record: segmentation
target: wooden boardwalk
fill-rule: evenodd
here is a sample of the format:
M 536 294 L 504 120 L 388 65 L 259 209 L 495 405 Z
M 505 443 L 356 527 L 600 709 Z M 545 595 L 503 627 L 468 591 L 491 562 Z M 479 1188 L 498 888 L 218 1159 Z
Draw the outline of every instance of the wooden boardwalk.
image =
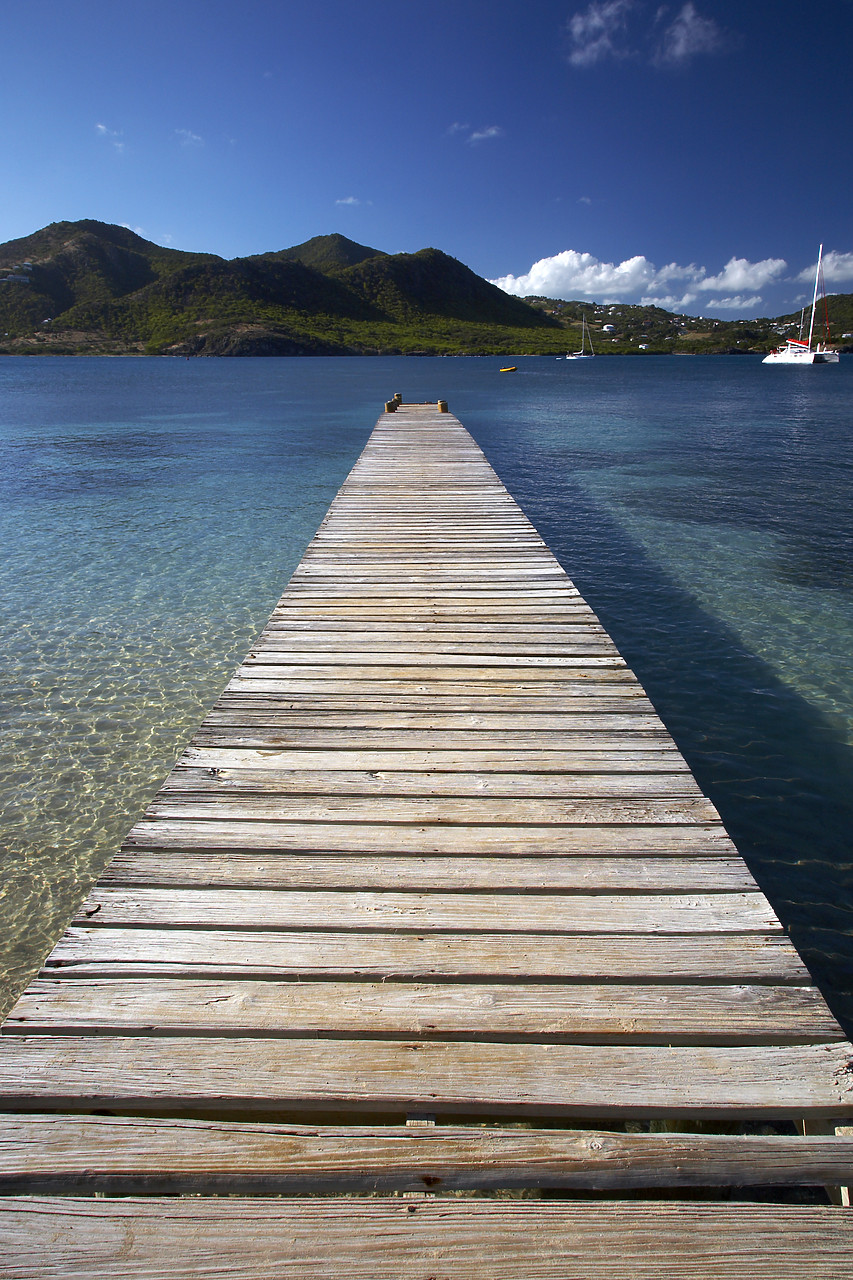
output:
M 853 1182 L 853 1138 L 834 1132 L 853 1116 L 853 1052 L 640 686 L 597 620 L 459 422 L 434 406 L 404 406 L 382 417 L 263 632 L 166 782 L 4 1025 L 0 1063 L 0 1277 L 241 1277 L 458 1278 L 609 1277 L 839 1277 L 853 1266 L 853 1217 L 829 1204 L 731 1203 L 732 1187 Z M 528 1198 L 496 1199 L 461 1193 L 525 1188 Z

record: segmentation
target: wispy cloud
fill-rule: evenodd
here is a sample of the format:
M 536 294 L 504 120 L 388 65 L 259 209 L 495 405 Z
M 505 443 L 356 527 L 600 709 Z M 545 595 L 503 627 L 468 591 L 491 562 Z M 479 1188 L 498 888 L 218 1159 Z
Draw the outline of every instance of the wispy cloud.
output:
M 469 144 L 476 144 L 481 142 L 495 139 L 503 136 L 504 130 L 500 126 L 492 125 L 473 131 L 469 136 L 467 140 Z
M 506 292 L 520 296 L 535 295 L 556 298 L 587 298 L 602 302 L 638 302 L 683 311 L 703 294 L 718 293 L 730 295 L 714 299 L 714 306 L 729 309 L 747 309 L 761 304 L 761 296 L 734 296 L 734 291 L 756 290 L 778 281 L 787 267 L 783 259 L 768 259 L 754 263 L 734 256 L 720 273 L 711 276 L 703 266 L 669 263 L 659 268 L 643 255 L 636 255 L 619 263 L 601 261 L 589 253 L 566 250 L 533 264 L 528 272 L 518 276 L 508 275 L 491 281 Z
M 763 304 L 763 297 L 759 296 L 749 296 L 738 295 L 730 297 L 714 298 L 713 307 L 714 311 L 721 310 L 754 311 Z
M 627 43 L 627 15 L 636 7 L 635 0 L 593 0 L 585 11 L 576 13 L 569 19 L 568 29 L 572 44 L 568 62 L 575 66 L 584 67 L 592 66 L 606 58 L 622 58 L 630 55 L 630 49 Z
M 455 122 L 447 128 L 447 134 L 453 136 L 464 135 L 464 141 L 470 145 L 474 145 L 502 137 L 505 131 L 500 125 L 490 125 L 475 129 L 468 123 Z
M 682 65 L 698 55 L 715 53 L 722 48 L 724 42 L 721 30 L 713 20 L 700 16 L 693 2 L 684 4 L 677 16 L 665 29 L 653 56 L 653 60 L 659 65 Z
M 118 153 L 122 153 L 125 149 L 125 144 L 122 140 L 122 136 L 121 131 L 112 130 L 102 123 L 96 123 L 95 128 L 97 134 L 109 142 Z
M 373 202 L 369 200 L 363 200 L 351 195 L 343 198 L 336 199 L 335 204 L 338 206 L 349 206 L 353 207 L 360 206 L 370 206 Z
M 592 0 L 587 8 L 572 15 L 565 26 L 570 42 L 568 62 L 575 67 L 588 68 L 607 60 L 638 60 L 654 66 L 674 68 L 684 66 L 697 56 L 717 53 L 726 46 L 725 34 L 715 21 L 700 14 L 693 0 L 689 0 L 673 15 L 673 6 L 662 4 L 651 13 L 651 6 L 642 0 Z
M 174 134 L 182 147 L 192 148 L 204 146 L 204 139 L 199 135 L 186 128 L 174 129 Z

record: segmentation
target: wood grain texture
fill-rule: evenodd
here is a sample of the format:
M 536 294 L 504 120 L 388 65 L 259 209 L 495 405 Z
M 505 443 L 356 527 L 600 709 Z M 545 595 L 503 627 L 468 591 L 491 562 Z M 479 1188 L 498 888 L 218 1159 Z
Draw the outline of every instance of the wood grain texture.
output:
M 273 768 L 230 768 L 222 766 L 193 767 L 181 764 L 175 768 L 164 784 L 160 795 L 178 794 L 308 796 L 324 795 L 369 797 L 390 796 L 440 796 L 513 799 L 530 797 L 592 800 L 606 798 L 612 801 L 678 799 L 700 800 L 699 788 L 688 774 L 615 772 L 603 774 L 544 773 L 407 771 L 403 769 L 340 769 L 333 771 L 310 769 L 285 771 Z
M 118 1201 L 32 1198 L 7 1200 L 0 1223 L 7 1274 L 19 1280 L 64 1280 L 70 1275 L 92 1280 L 121 1275 L 122 1280 L 239 1280 L 324 1280 L 343 1271 L 350 1280 L 610 1280 L 616 1274 L 630 1280 L 742 1280 L 745 1272 L 754 1280 L 837 1280 L 848 1273 L 853 1243 L 853 1217 L 841 1209 L 794 1205 L 620 1204 L 376 1200 L 131 1199 Z
M 118 853 L 100 879 L 101 886 L 161 887 L 165 886 L 318 889 L 367 889 L 393 891 L 503 890 L 544 892 L 557 891 L 713 893 L 756 890 L 755 882 L 742 861 L 732 858 L 551 857 L 400 857 L 373 855 L 194 853 L 182 851 L 179 856 L 141 853 Z
M 147 927 L 141 928 L 70 926 L 46 961 L 45 975 L 85 973 L 92 977 L 139 976 L 197 976 L 359 978 L 462 981 L 527 979 L 676 982 L 735 982 L 803 985 L 811 979 L 788 938 L 781 934 L 603 935 L 572 935 L 516 933 L 412 933 L 340 931 L 330 927 L 308 931 L 289 931 Z
M 674 1046 L 525 1044 L 339 1039 L 91 1036 L 6 1036 L 0 1061 L 0 1107 L 7 1109 L 89 1110 L 106 1106 L 145 1114 L 215 1108 L 215 1114 L 347 1111 L 402 1115 L 414 1111 L 452 1114 L 629 1118 L 661 1116 L 737 1117 L 798 1116 L 806 1112 L 839 1118 L 853 1115 L 853 1061 L 849 1043 L 772 1046 Z
M 379 1193 L 539 1187 L 614 1190 L 654 1187 L 846 1183 L 853 1180 L 853 1137 L 798 1138 L 760 1135 L 630 1134 L 605 1131 L 482 1128 L 478 1127 L 316 1126 L 121 1117 L 13 1114 L 4 1116 L 0 1139 L 0 1194 L 215 1194 L 298 1194 L 306 1191 Z
M 671 855 L 720 857 L 734 848 L 721 824 L 650 825 L 528 825 L 411 822 L 348 822 L 344 813 L 338 821 L 297 822 L 180 817 L 170 818 L 146 817 L 134 826 L 126 841 L 125 849 L 222 850 L 273 850 L 299 852 L 324 852 L 501 855 Z
M 185 767 L 209 770 L 272 770 L 294 775 L 317 769 L 326 774 L 347 771 L 385 772 L 408 771 L 430 775 L 475 771 L 488 776 L 529 777 L 547 784 L 546 775 L 555 774 L 572 778 L 579 774 L 608 775 L 638 772 L 652 775 L 677 774 L 695 784 L 682 757 L 671 742 L 633 748 L 623 743 L 620 750 L 609 751 L 592 749 L 573 754 L 540 748 L 514 751 L 511 745 L 484 746 L 470 738 L 465 746 L 454 749 L 376 749 L 326 750 L 314 748 L 290 748 L 273 743 L 261 748 L 189 746 L 179 759 L 172 777 L 179 777 Z M 337 780 L 332 776 L 328 784 L 334 789 Z
M 677 986 L 529 984 L 433 984 L 233 980 L 91 979 L 60 978 L 35 979 L 3 1025 L 5 1034 L 129 1034 L 408 1038 L 566 1043 L 697 1044 L 776 1044 L 841 1040 L 843 1033 L 814 988 L 731 985 Z
M 331 927 L 348 929 L 467 932 L 674 934 L 765 932 L 782 928 L 761 892 L 682 895 L 536 894 L 347 892 L 223 889 L 100 888 L 96 887 L 77 913 L 76 923 L 85 924 L 96 919 L 97 925 L 250 928 L 311 929 Z

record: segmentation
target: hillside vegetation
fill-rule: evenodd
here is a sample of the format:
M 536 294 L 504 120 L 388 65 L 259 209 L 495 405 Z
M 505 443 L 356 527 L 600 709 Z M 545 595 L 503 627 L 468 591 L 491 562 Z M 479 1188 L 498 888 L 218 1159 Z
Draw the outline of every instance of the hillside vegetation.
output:
M 414 254 L 389 255 L 335 235 L 318 237 L 291 249 L 233 260 L 160 248 L 124 228 L 87 221 L 54 224 L 31 236 L 0 246 L 0 352 L 204 354 L 229 355 L 353 354 L 560 351 L 565 341 L 560 321 L 496 288 L 441 251 L 429 248 Z
M 674 315 L 658 308 L 511 297 L 435 247 L 393 256 L 337 235 L 319 236 L 292 248 L 228 261 L 215 255 L 174 250 L 153 244 L 126 228 L 87 220 L 55 223 L 32 235 L 0 245 L 0 354 L 310 355 L 315 354 L 559 354 L 579 346 L 581 316 L 585 313 L 598 354 L 634 352 L 764 352 L 795 331 L 799 315 L 752 321 L 721 321 Z M 853 295 L 837 295 L 828 301 L 834 337 L 853 332 Z

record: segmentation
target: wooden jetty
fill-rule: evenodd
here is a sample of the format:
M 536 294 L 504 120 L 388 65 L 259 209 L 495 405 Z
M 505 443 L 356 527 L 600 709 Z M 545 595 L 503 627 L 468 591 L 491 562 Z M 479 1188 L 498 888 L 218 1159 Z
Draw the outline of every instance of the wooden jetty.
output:
M 853 1051 L 637 681 L 596 618 L 458 421 L 439 407 L 393 403 L 382 417 L 260 637 L 147 811 L 5 1022 L 0 1054 L 0 1274 L 4 1277 L 199 1277 L 484 1280 L 585 1277 L 841 1277 L 853 1266 L 853 1217 L 832 1203 L 781 1203 L 786 1184 L 841 1188 L 853 1180 Z

